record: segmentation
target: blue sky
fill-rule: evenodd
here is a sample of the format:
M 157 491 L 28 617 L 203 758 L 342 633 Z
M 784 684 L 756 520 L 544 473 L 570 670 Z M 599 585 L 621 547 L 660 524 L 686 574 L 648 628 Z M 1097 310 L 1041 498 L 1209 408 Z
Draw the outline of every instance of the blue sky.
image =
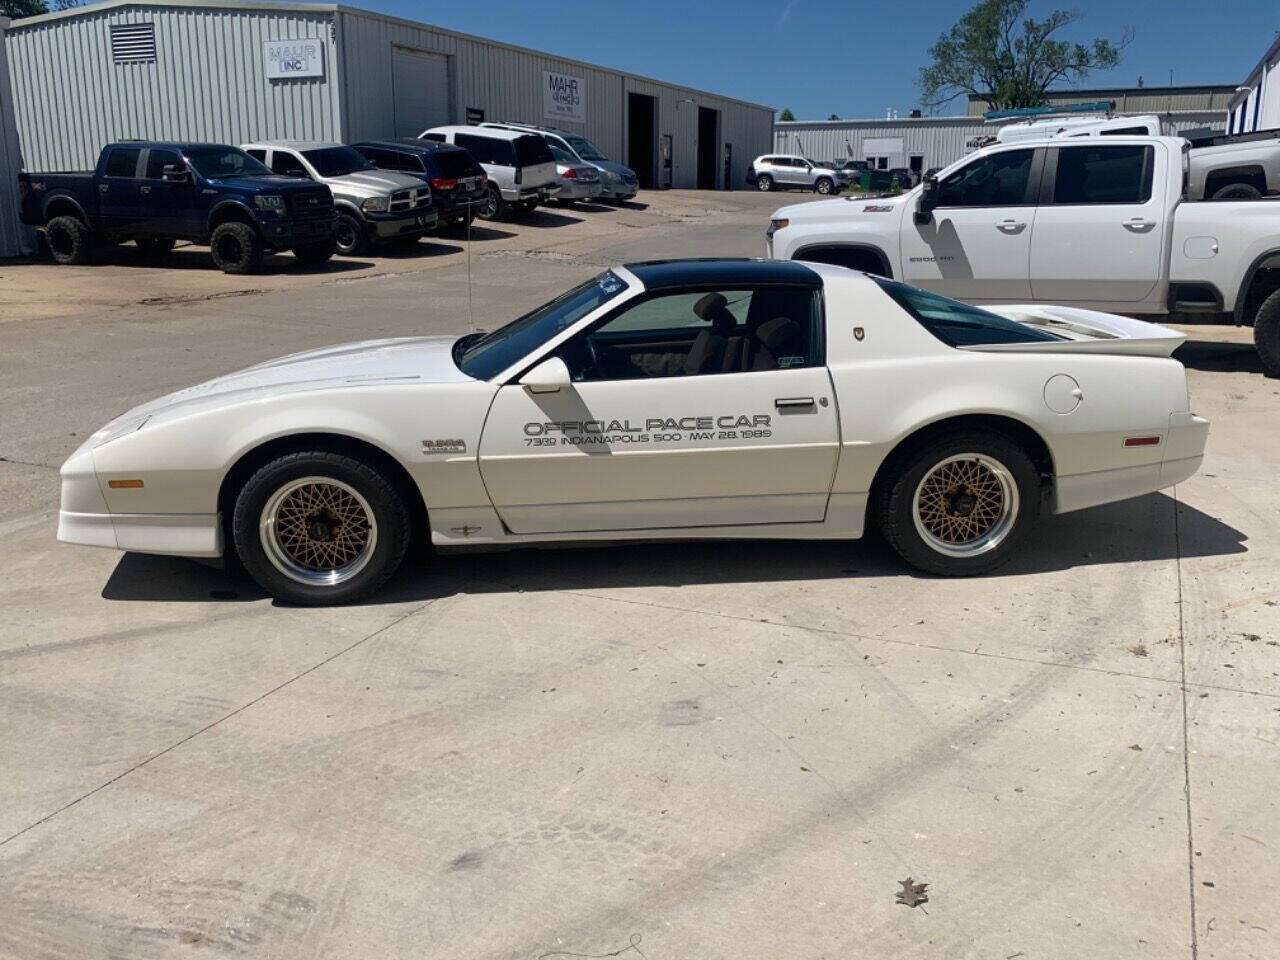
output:
M 412 0 L 348 0 L 354 5 L 596 63 L 791 110 L 800 118 L 883 116 L 890 106 L 904 115 L 917 104 L 916 75 L 930 45 L 969 6 L 968 2 L 893 0 L 847 3 L 824 0 L 612 0 L 605 2 L 531 3 L 526 0 L 426 4 Z M 1058 8 L 1079 8 L 1085 19 L 1062 32 L 1067 40 L 1119 35 L 1126 25 L 1135 27 L 1136 37 L 1116 71 L 1092 76 L 1089 85 L 1132 85 L 1140 74 L 1148 86 L 1168 85 L 1171 68 L 1174 83 L 1240 83 L 1263 55 L 1280 25 L 1280 7 L 1272 0 L 1225 0 L 1209 5 L 1178 0 L 1060 0 L 1056 3 L 1032 0 L 1033 16 Z M 959 102 L 943 112 L 964 112 Z

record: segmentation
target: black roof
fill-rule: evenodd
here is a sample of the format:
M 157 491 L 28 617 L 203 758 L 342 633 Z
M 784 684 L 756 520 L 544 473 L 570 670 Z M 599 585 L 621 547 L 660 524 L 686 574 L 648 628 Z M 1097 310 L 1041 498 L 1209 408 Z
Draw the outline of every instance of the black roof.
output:
M 466 149 L 452 144 L 413 138 L 402 138 L 398 139 L 366 140 L 356 141 L 352 146 L 367 146 L 398 150 L 408 153 L 415 153 L 421 155 L 445 151 L 457 151 Z
M 803 264 L 792 261 L 745 259 L 707 259 L 659 260 L 625 264 L 626 268 L 638 278 L 648 290 L 711 286 L 768 285 L 796 285 L 820 288 L 823 282 L 817 273 Z

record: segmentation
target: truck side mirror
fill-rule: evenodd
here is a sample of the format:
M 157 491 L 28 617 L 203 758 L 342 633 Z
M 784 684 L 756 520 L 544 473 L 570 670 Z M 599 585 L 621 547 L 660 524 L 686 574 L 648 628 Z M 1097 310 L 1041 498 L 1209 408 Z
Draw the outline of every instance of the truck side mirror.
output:
M 923 180 L 921 192 L 917 202 L 915 220 L 916 224 L 924 224 L 930 222 L 933 210 L 939 205 L 938 196 L 938 182 L 936 177 L 930 176 Z
M 181 165 L 169 164 L 162 167 L 162 180 L 169 182 L 188 182 L 190 178 L 187 169 Z

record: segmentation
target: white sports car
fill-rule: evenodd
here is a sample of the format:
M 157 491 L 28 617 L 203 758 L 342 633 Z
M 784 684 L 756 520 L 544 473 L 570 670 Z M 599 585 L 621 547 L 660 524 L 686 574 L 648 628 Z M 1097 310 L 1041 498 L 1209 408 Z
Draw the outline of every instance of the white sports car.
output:
M 232 550 L 266 592 L 295 603 L 318 604 L 352 601 L 379 588 L 398 567 L 413 536 L 429 536 L 434 545 L 521 545 L 548 541 L 696 538 L 856 538 L 873 522 L 908 563 L 937 574 L 977 574 L 1005 561 L 1043 506 L 1060 513 L 1166 488 L 1193 475 L 1202 458 L 1209 423 L 1190 412 L 1183 366 L 1168 357 L 1183 337 L 1150 323 L 1076 309 L 1030 306 L 978 308 L 845 268 L 796 262 L 709 260 L 641 263 L 609 270 L 492 333 L 382 340 L 301 353 L 213 380 L 133 409 L 95 433 L 63 466 L 59 539 L 132 551 L 212 558 Z

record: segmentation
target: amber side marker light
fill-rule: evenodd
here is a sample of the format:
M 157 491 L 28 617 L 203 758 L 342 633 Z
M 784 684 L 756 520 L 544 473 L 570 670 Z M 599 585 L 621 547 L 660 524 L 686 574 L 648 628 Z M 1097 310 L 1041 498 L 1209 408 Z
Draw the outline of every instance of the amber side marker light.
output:
M 1161 437 L 1157 436 L 1146 436 L 1144 437 L 1133 437 L 1125 438 L 1122 444 L 1126 447 L 1133 447 L 1159 445 Z
M 140 479 L 126 479 L 122 480 L 108 480 L 108 486 L 112 489 L 139 489 L 144 487 L 144 482 Z

